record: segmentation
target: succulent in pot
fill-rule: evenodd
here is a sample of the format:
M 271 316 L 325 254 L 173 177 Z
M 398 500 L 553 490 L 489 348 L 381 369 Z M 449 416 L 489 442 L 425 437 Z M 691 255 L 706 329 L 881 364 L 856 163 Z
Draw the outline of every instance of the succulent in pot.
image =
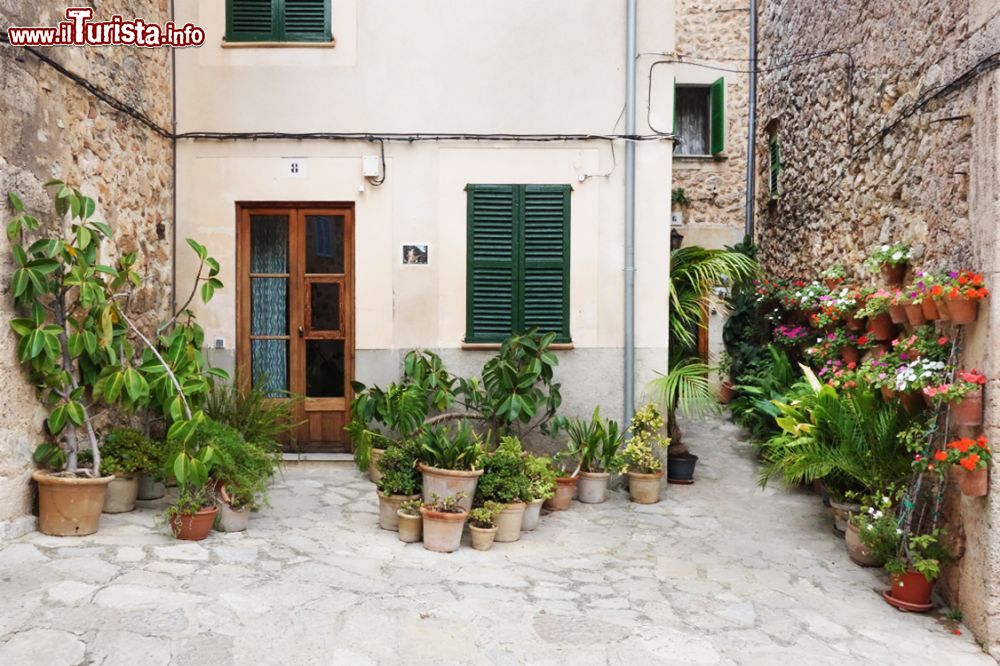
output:
M 569 437 L 564 456 L 579 459 L 578 500 L 584 503 L 601 503 L 607 500 L 610 475 L 621 473 L 624 469 L 624 464 L 619 450 L 625 435 L 617 422 L 600 418 L 599 407 L 596 407 L 589 420 L 558 418 L 554 420 L 551 429 L 553 434 L 564 429 Z
M 483 450 L 479 437 L 465 420 L 457 424 L 442 426 L 428 426 L 417 435 L 420 461 L 418 468 L 422 474 L 423 496 L 425 503 L 435 494 L 442 497 L 461 495 L 462 508 L 469 511 L 480 478 L 483 474 Z
M 115 428 L 106 434 L 101 448 L 104 471 L 116 477 L 108 486 L 103 511 L 105 513 L 122 513 L 134 510 L 138 494 L 140 475 L 152 473 L 154 468 L 155 444 L 147 437 L 134 428 Z
M 422 484 L 422 476 L 418 469 L 419 443 L 414 439 L 406 439 L 390 444 L 377 463 L 381 476 L 376 489 L 379 503 L 379 524 L 382 529 L 397 531 L 399 527 L 399 510 L 405 501 L 419 500 Z
M 649 404 L 635 412 L 628 429 L 632 436 L 621 454 L 628 472 L 630 498 L 633 502 L 645 504 L 656 503 L 660 501 L 664 473 L 663 469 L 662 452 L 670 443 L 670 439 L 660 434 L 664 423 L 664 419 L 655 405 Z
M 489 550 L 493 545 L 498 529 L 497 520 L 505 508 L 504 504 L 492 501 L 486 501 L 480 506 L 472 509 L 469 514 L 469 523 L 473 549 L 481 550 Z
M 405 543 L 412 543 L 420 541 L 422 537 L 422 517 L 420 511 L 421 503 L 419 499 L 410 499 L 402 502 L 397 512 L 398 520 L 398 536 L 399 540 Z
M 423 544 L 426 549 L 438 552 L 451 553 L 460 547 L 463 530 L 469 511 L 461 505 L 466 498 L 460 493 L 442 498 L 435 493 L 431 494 L 431 501 L 423 504 L 420 508 L 420 512 L 423 518 Z
M 522 531 L 531 531 L 536 529 L 539 523 L 542 505 L 556 494 L 556 479 L 557 475 L 551 466 L 552 462 L 550 458 L 542 456 L 535 456 L 529 454 L 524 459 L 525 473 L 529 480 L 529 493 L 532 499 L 528 504 L 522 522 Z
M 483 474 L 479 481 L 476 492 L 476 504 L 483 505 L 490 501 L 501 504 L 503 508 L 497 520 L 498 528 L 495 540 L 499 542 L 511 542 L 520 539 L 523 517 L 527 507 L 526 502 L 531 500 L 531 482 L 526 473 L 524 453 L 519 438 L 512 436 L 506 436 L 501 439 L 496 451 L 484 457 Z

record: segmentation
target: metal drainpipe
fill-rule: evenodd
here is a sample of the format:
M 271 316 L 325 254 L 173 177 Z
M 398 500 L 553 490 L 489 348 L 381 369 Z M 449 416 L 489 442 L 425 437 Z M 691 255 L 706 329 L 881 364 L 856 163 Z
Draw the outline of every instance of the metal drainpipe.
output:
M 634 338 L 635 320 L 634 306 L 635 284 L 635 191 L 636 146 L 635 141 L 626 138 L 625 157 L 625 186 L 624 279 L 625 283 L 624 296 L 624 407 L 623 422 L 629 422 L 634 412 L 635 356 L 635 342 Z M 626 70 L 625 134 L 633 137 L 636 132 L 636 33 L 637 19 L 636 0 L 627 0 Z
M 756 31 L 757 27 L 757 11 L 756 0 L 750 0 L 749 35 L 749 54 L 750 70 L 748 93 L 748 130 L 746 186 L 745 234 L 748 239 L 753 240 L 755 229 L 755 145 L 756 123 L 757 41 Z

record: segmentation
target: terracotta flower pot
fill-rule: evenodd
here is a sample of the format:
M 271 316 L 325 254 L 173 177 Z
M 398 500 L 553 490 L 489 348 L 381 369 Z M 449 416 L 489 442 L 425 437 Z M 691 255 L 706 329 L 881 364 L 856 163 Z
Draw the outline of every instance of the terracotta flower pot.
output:
M 970 324 L 976 321 L 978 313 L 978 300 L 963 297 L 957 298 L 949 298 L 947 305 L 951 317 L 951 321 L 955 324 Z
M 555 495 L 551 498 L 547 499 L 544 504 L 545 508 L 556 511 L 561 511 L 569 509 L 574 495 L 576 491 L 577 481 L 577 477 L 559 477 L 556 479 L 557 485 Z
M 247 529 L 252 510 L 247 506 L 238 508 L 234 508 L 226 501 L 220 500 L 217 504 L 219 510 L 217 524 L 216 526 L 219 531 L 229 533 L 242 532 Z
M 583 503 L 602 503 L 606 501 L 608 494 L 608 486 L 610 478 L 610 474 L 606 473 L 597 473 L 580 471 L 577 487 L 577 499 Z
M 728 404 L 735 398 L 736 394 L 734 389 L 730 380 L 726 379 L 721 383 L 719 393 L 719 402 L 723 404 Z
M 824 278 L 824 284 L 826 288 L 831 290 L 837 287 L 840 282 L 840 278 Z
M 505 509 L 500 513 L 496 520 L 497 529 L 495 540 L 502 543 L 518 541 L 521 536 L 521 530 L 523 518 L 527 505 L 522 502 L 515 502 L 507 505 Z
M 176 515 L 169 520 L 175 538 L 182 540 L 189 540 L 196 541 L 205 539 L 212 529 L 219 509 L 214 507 L 204 508 L 191 515 Z
M 868 567 L 881 566 L 885 562 L 874 556 L 869 548 L 863 544 L 860 538 L 858 527 L 852 522 L 848 522 L 846 526 L 845 541 L 848 553 L 852 561 L 861 566 Z
M 894 324 L 903 324 L 908 321 L 905 306 L 903 305 L 888 305 L 888 311 L 890 318 Z
M 397 495 L 385 495 L 379 491 L 377 492 L 379 503 L 379 526 L 383 529 L 393 531 L 397 531 L 399 527 L 398 516 L 398 512 L 402 503 L 409 500 L 419 499 L 420 495 L 411 495 L 407 496 Z
M 925 296 L 920 303 L 924 318 L 928 321 L 934 321 L 939 320 L 940 316 L 937 308 L 934 299 L 928 296 Z
M 541 499 L 536 499 L 529 503 L 526 507 L 521 526 L 522 531 L 532 531 L 536 529 L 540 523 L 541 509 L 545 500 Z
M 887 313 L 881 313 L 869 318 L 869 328 L 874 338 L 880 341 L 889 341 L 895 338 L 896 334 L 896 327 Z
M 91 534 L 97 531 L 108 485 L 116 478 L 111 475 L 99 478 L 57 476 L 45 471 L 34 471 L 32 477 L 38 486 L 39 516 L 39 531 L 45 534 L 55 536 L 81 536 Z
M 908 266 L 908 263 L 895 264 L 883 263 L 881 267 L 881 273 L 883 278 L 888 286 L 899 286 L 903 284 Z
M 910 414 L 915 414 L 924 409 L 926 405 L 921 391 L 908 391 L 898 393 L 898 397 L 904 410 Z
M 983 389 L 979 388 L 956 400 L 950 402 L 950 415 L 952 423 L 957 426 L 963 426 L 974 427 L 982 425 L 983 421 Z
M 860 504 L 839 502 L 831 499 L 830 505 L 831 513 L 835 530 L 841 533 L 846 532 L 848 522 L 852 516 L 861 510 Z
M 971 497 L 985 497 L 988 493 L 989 470 L 987 466 L 971 472 L 961 467 L 954 467 L 954 475 L 958 483 L 960 490 L 963 495 Z
M 424 548 L 432 551 L 448 553 L 456 551 L 460 547 L 463 530 L 468 514 L 468 510 L 463 510 L 459 513 L 441 512 L 432 510 L 427 507 L 421 507 L 420 511 L 423 518 L 423 542 Z
M 895 399 L 896 395 L 894 390 L 886 386 L 881 386 L 880 391 L 884 401 L 888 402 Z
M 128 512 L 135 510 L 139 484 L 139 475 L 134 473 L 125 475 L 116 475 L 113 481 L 108 485 L 102 512 L 112 514 Z
M 840 354 L 841 358 L 845 364 L 855 363 L 856 364 L 860 362 L 860 351 L 857 346 L 849 345 L 845 345 L 840 348 Z
M 891 575 L 892 588 L 891 595 L 896 601 L 915 606 L 929 606 L 934 585 L 934 581 L 930 581 L 922 574 L 914 570 L 910 570 L 903 574 L 895 574 Z
M 151 500 L 158 499 L 164 496 L 166 491 L 165 484 L 148 475 L 144 474 L 139 477 L 137 498 L 140 500 Z
M 935 296 L 934 301 L 939 317 L 940 321 L 951 321 L 951 316 L 950 311 L 948 308 L 948 304 L 946 299 Z
M 423 502 L 431 502 L 433 493 L 442 498 L 453 496 L 460 492 L 465 493 L 465 497 L 458 503 L 466 512 L 471 509 L 479 478 L 485 472 L 481 470 L 447 470 L 433 467 L 420 463 L 417 468 L 423 473 Z
M 922 305 L 919 303 L 908 303 L 905 307 L 907 319 L 911 326 L 919 326 L 928 323 L 924 315 Z
M 499 527 L 487 528 L 482 528 L 470 525 L 471 544 L 474 549 L 483 551 L 492 549 Z
M 369 479 L 374 483 L 378 484 L 382 478 L 382 474 L 377 467 L 378 460 L 385 454 L 385 449 L 373 448 L 371 452 L 368 473 Z
M 414 543 L 420 541 L 422 537 L 422 531 L 423 519 L 421 515 L 411 515 L 400 510 L 397 511 L 398 537 L 400 541 L 407 543 Z
M 628 471 L 629 492 L 631 501 L 642 504 L 654 504 L 659 502 L 661 498 L 662 482 L 664 475 L 663 471 L 652 474 L 645 474 Z

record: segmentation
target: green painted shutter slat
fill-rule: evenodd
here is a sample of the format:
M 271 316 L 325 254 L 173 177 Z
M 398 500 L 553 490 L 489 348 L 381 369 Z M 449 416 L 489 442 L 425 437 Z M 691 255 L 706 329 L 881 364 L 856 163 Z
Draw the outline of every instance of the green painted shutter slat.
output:
M 327 41 L 331 40 L 330 15 L 330 0 L 226 0 L 227 20 L 226 40 L 234 42 L 265 41 Z
M 284 6 L 284 39 L 291 41 L 330 41 L 330 35 L 329 0 L 283 0 Z
M 778 196 L 778 185 L 781 166 L 780 157 L 780 149 L 777 137 L 775 136 L 770 141 L 769 150 L 770 148 L 770 192 L 772 197 Z
M 519 248 L 515 222 L 516 188 L 510 185 L 469 185 L 467 193 L 467 322 L 466 341 L 471 342 L 500 342 L 515 329 L 515 263 Z
M 275 8 L 276 0 L 227 0 L 227 41 L 270 41 L 276 38 L 274 27 Z
M 522 326 L 524 330 L 537 327 L 541 333 L 556 332 L 558 341 L 569 341 L 570 187 L 563 185 L 524 185 L 523 190 L 523 259 L 521 263 L 522 305 Z
M 679 105 L 678 90 L 676 80 L 676 76 L 673 80 L 673 99 L 674 103 L 673 112 L 673 133 L 678 134 L 679 110 Z
M 711 85 L 710 97 L 711 129 L 710 153 L 714 155 L 724 152 L 725 148 L 725 83 L 724 78 L 720 78 Z

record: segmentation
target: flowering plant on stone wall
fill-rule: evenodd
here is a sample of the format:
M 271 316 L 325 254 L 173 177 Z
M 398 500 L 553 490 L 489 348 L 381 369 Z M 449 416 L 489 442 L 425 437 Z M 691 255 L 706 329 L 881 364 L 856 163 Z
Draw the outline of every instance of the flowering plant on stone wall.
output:
M 840 359 L 832 359 L 825 362 L 823 366 L 819 368 L 816 374 L 819 379 L 835 389 L 839 390 L 846 389 L 853 389 L 863 383 L 856 363 L 852 362 L 846 363 Z
M 982 274 L 966 270 L 960 271 L 951 271 L 942 275 L 938 276 L 934 296 L 945 296 L 952 299 L 962 298 L 974 300 L 979 300 L 985 298 L 989 295 L 989 290 L 986 288 Z
M 855 315 L 857 317 L 873 317 L 887 312 L 896 295 L 895 291 L 880 288 L 866 295 L 863 306 L 858 309 Z
M 844 268 L 843 264 L 836 263 L 823 270 L 821 276 L 828 285 L 834 285 L 842 283 L 847 275 L 846 269 Z
M 887 264 L 892 266 L 896 266 L 907 263 L 910 259 L 911 250 L 909 245 L 902 243 L 897 243 L 893 244 L 884 244 L 875 248 L 868 259 L 868 266 L 874 270 L 878 270 L 882 266 Z
M 952 341 L 948 336 L 941 334 L 931 325 L 922 325 L 914 328 L 911 334 L 894 339 L 891 343 L 893 355 L 898 359 L 901 364 L 920 358 L 925 358 L 935 361 L 944 361 L 948 358 Z
M 946 459 L 948 463 L 958 465 L 970 472 L 985 468 L 991 459 L 991 453 L 986 436 L 980 436 L 976 439 L 963 438 L 947 443 L 944 451 L 937 453 L 946 453 Z
M 986 377 L 975 370 L 969 371 L 960 370 L 956 374 L 955 381 L 948 383 L 927 386 L 923 387 L 923 394 L 937 402 L 951 402 L 959 399 L 981 388 L 986 382 Z
M 787 347 L 795 347 L 813 335 L 813 331 L 809 327 L 798 325 L 784 325 L 775 326 L 774 333 L 774 339 L 777 344 Z
M 913 361 L 900 365 L 896 370 L 892 388 L 899 392 L 920 391 L 927 386 L 940 385 L 946 372 L 946 365 L 942 362 L 919 358 Z

